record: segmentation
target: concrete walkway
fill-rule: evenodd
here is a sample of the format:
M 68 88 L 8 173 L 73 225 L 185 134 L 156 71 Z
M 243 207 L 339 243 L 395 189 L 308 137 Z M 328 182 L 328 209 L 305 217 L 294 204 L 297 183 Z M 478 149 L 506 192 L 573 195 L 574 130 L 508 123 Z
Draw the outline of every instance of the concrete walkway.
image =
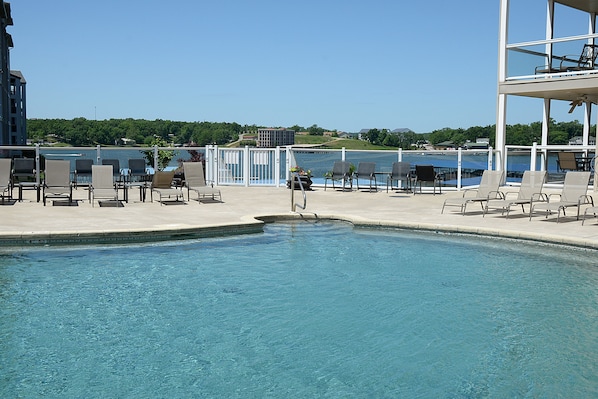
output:
M 360 225 L 370 225 L 487 235 L 536 240 L 594 248 L 598 248 L 598 220 L 589 217 L 583 226 L 575 217 L 575 210 L 571 208 L 557 225 L 556 215 L 546 218 L 541 215 L 534 216 L 531 222 L 520 208 L 514 208 L 508 220 L 498 212 L 490 213 L 483 218 L 480 206 L 476 204 L 469 205 L 467 215 L 462 216 L 456 207 L 449 208 L 441 215 L 442 204 L 446 198 L 463 196 L 460 192 L 444 192 L 440 195 L 395 192 L 339 191 L 317 187 L 307 193 L 307 206 L 305 210 L 297 209 L 298 213 L 291 212 L 291 191 L 285 188 L 263 187 L 235 187 L 221 186 L 223 202 L 198 202 L 194 200 L 185 203 L 162 205 L 157 202 L 141 202 L 137 191 L 130 191 L 130 201 L 121 207 L 91 205 L 87 199 L 87 189 L 81 188 L 74 190 L 75 205 L 67 206 L 49 203 L 46 207 L 36 201 L 34 191 L 24 191 L 24 202 L 12 202 L 0 206 L 0 244 L 9 245 L 44 244 L 48 243 L 149 241 L 176 238 L 209 236 L 234 233 L 249 233 L 263 230 L 263 221 L 298 218 L 341 219 Z M 302 203 L 300 191 L 295 191 L 295 202 Z M 544 190 L 549 193 L 558 191 Z

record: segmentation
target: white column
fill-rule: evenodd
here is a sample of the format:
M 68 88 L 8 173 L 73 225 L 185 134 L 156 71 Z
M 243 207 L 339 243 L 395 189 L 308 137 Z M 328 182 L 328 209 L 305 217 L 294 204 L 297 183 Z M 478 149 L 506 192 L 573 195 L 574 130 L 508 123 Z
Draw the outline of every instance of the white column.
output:
M 500 0 L 499 38 L 498 48 L 499 52 L 498 57 L 498 76 L 497 99 L 496 124 L 495 141 L 495 146 L 501 156 L 501 162 L 496 163 L 496 170 L 503 170 L 505 166 L 503 163 L 506 141 L 506 112 L 507 100 L 506 95 L 500 93 L 500 84 L 506 81 L 507 54 L 508 30 L 509 6 L 510 0 Z

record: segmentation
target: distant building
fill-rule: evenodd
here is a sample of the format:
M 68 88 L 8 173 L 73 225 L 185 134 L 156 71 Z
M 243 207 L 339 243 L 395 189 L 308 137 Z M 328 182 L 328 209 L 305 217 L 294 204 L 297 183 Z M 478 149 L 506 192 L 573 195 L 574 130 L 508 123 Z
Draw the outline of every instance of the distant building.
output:
M 258 135 L 257 146 L 259 147 L 270 148 L 280 146 L 292 145 L 295 144 L 295 131 L 283 128 L 275 129 L 277 128 L 263 128 L 258 130 Z
M 568 143 L 570 145 L 583 145 L 583 137 L 581 136 L 575 136 L 571 138 Z M 588 143 L 588 145 L 595 145 L 596 143 L 596 138 L 592 136 L 589 136 Z
M 393 130 L 389 133 L 396 134 L 413 133 L 413 132 L 411 129 L 407 128 L 398 128 Z
M 11 78 L 11 74 L 5 72 L 10 71 L 9 53 L 9 49 L 13 47 L 13 41 L 11 35 L 7 33 L 6 28 L 13 25 L 10 4 L 0 0 L 0 73 L 0 78 L 0 145 L 11 145 L 11 93 L 10 88 Z

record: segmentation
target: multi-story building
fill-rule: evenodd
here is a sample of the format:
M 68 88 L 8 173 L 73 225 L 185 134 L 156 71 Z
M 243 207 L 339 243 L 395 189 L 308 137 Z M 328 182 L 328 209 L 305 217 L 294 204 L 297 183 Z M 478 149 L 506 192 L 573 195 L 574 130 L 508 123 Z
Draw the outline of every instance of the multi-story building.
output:
M 21 72 L 19 71 L 11 71 L 10 76 L 10 106 L 9 127 L 10 131 L 9 136 L 9 145 L 26 145 L 27 143 L 26 120 L 26 82 Z
M 13 43 L 11 35 L 6 32 L 7 26 L 13 25 L 11 14 L 10 4 L 0 0 L 0 90 L 0 145 L 10 145 L 10 104 L 11 100 L 10 87 L 10 72 L 9 49 L 13 47 Z
M 511 96 L 518 96 L 543 99 L 543 108 L 541 145 L 548 145 L 551 105 L 558 101 L 566 103 L 572 111 L 579 106 L 584 108 L 584 124 L 582 141 L 585 146 L 589 144 L 592 105 L 598 103 L 598 70 L 596 66 L 596 57 L 598 53 L 596 26 L 596 17 L 598 10 L 598 0 L 500 0 L 500 9 L 496 143 L 496 148 L 504 155 L 506 141 L 507 99 Z M 534 37 L 517 37 L 518 42 L 509 42 L 510 23 L 514 21 L 539 20 L 529 15 L 522 15 L 524 8 L 515 8 L 515 5 L 528 7 L 539 4 L 541 13 L 545 9 L 545 29 L 532 33 Z M 497 168 L 505 169 L 503 156 L 501 162 L 497 162 Z
M 258 130 L 258 138 L 257 143 L 258 147 L 273 147 L 291 145 L 295 143 L 295 131 L 283 128 L 263 128 Z

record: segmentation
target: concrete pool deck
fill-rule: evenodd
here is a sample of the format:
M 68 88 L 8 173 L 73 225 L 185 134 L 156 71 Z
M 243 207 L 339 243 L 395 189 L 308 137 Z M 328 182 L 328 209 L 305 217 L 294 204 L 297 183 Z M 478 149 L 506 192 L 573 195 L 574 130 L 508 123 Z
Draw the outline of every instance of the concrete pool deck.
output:
M 42 202 L 36 202 L 34 191 L 24 191 L 24 202 L 10 201 L 0 207 L 0 244 L 4 246 L 48 243 L 149 241 L 165 239 L 210 236 L 234 233 L 246 233 L 262 231 L 264 221 L 299 218 L 339 219 L 359 225 L 382 226 L 527 239 L 592 248 L 598 248 L 598 220 L 589 216 L 584 225 L 575 218 L 575 209 L 569 208 L 566 216 L 556 223 L 556 214 L 547 218 L 538 213 L 531 221 L 518 207 L 513 209 L 508 219 L 495 210 L 484 217 L 478 204 L 468 205 L 466 216 L 461 215 L 457 207 L 449 207 L 441 214 L 444 199 L 463 196 L 461 192 L 445 191 L 439 195 L 428 193 L 414 195 L 400 192 L 339 191 L 317 187 L 307 193 L 307 207 L 295 213 L 291 212 L 291 193 L 287 188 L 221 186 L 223 202 L 199 202 L 192 200 L 184 204 L 162 205 L 156 202 L 141 202 L 137 191 L 130 191 L 130 201 L 121 207 L 91 205 L 87 200 L 87 190 L 82 188 L 72 191 L 76 206 L 52 206 L 51 201 L 44 207 Z M 295 191 L 295 202 L 302 203 L 301 191 Z M 545 193 L 557 193 L 561 190 L 546 189 Z M 518 191 L 506 187 L 504 191 Z

